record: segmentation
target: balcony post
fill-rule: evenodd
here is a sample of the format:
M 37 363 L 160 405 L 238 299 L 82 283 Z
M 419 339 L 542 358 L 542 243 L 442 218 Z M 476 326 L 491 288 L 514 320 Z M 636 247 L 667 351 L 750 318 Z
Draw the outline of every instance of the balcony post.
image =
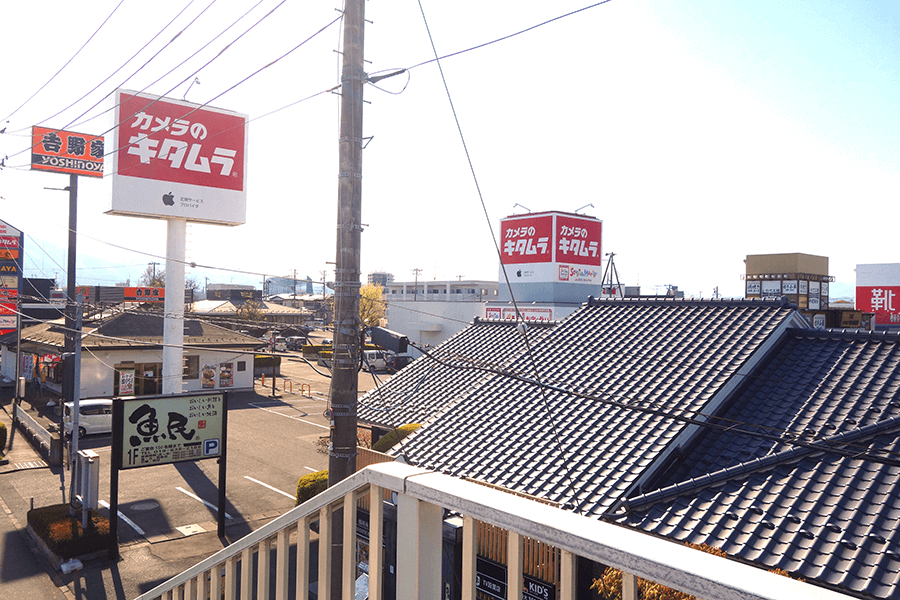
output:
M 398 494 L 397 574 L 397 598 L 439 598 L 441 587 L 442 546 L 442 522 L 443 510 L 441 506 L 418 500 L 405 494 Z
M 321 600 L 330 600 L 331 594 L 332 542 L 332 526 L 331 522 L 333 514 L 332 507 L 328 505 L 320 509 L 319 518 L 319 546 L 318 551 L 319 555 L 318 592 L 318 598 Z
M 623 572 L 622 573 L 622 600 L 638 600 L 638 591 L 637 576 L 631 573 Z
M 464 514 L 463 522 L 462 563 L 462 571 L 461 596 L 462 600 L 476 600 L 476 563 L 478 536 L 478 528 L 479 524 L 477 520 L 470 516 Z
M 270 539 L 265 539 L 260 542 L 257 553 L 257 598 L 262 599 L 266 599 L 270 597 L 270 576 L 271 568 Z
M 518 600 L 522 598 L 523 590 L 523 573 L 524 553 L 523 536 L 512 531 L 508 531 L 508 539 L 507 600 Z
M 356 537 L 357 503 L 354 489 L 344 496 L 343 517 L 342 590 L 342 598 L 348 599 L 355 597 L 355 586 L 357 565 L 356 560 Z
M 371 484 L 369 495 L 369 510 L 370 516 L 369 521 L 369 600 L 381 600 L 383 587 L 383 565 L 382 542 L 384 529 L 383 520 L 383 488 Z
M 576 594 L 576 556 L 571 552 L 561 550 L 561 563 L 560 600 L 575 600 Z
M 287 600 L 289 595 L 288 589 L 289 585 L 289 529 L 283 528 L 277 533 L 276 550 L 276 600 Z M 302 540 L 298 538 L 298 547 L 297 552 L 299 557 L 302 551 L 300 547 Z
M 309 549 L 310 533 L 309 520 L 306 518 L 301 518 L 297 525 L 298 538 L 297 539 L 296 572 L 297 597 L 304 600 L 308 598 L 309 592 L 310 575 L 309 570 Z

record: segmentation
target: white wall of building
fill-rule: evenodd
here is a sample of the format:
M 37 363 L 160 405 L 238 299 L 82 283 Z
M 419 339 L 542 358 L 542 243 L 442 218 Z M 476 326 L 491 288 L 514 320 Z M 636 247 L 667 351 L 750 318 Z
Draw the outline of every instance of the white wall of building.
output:
M 235 351 L 188 351 L 184 356 L 199 356 L 199 375 L 192 379 L 182 379 L 182 391 L 187 392 L 210 391 L 245 391 L 254 389 L 253 374 L 253 353 L 243 353 Z M 130 362 L 137 364 L 162 363 L 162 350 L 135 350 L 82 352 L 81 367 L 81 398 L 114 397 L 114 367 Z M 16 355 L 4 346 L 0 355 L 0 372 L 11 379 L 15 376 Z M 202 372 L 206 365 L 216 367 L 216 376 L 213 380 L 214 387 L 204 388 Z M 231 386 L 222 386 L 219 371 L 220 364 L 231 364 Z M 44 386 L 58 393 L 62 392 L 60 384 L 47 381 Z M 244 370 L 238 370 L 238 362 L 244 362 Z
M 445 341 L 474 321 L 476 317 L 483 319 L 487 302 L 427 301 L 396 301 L 387 296 L 388 306 L 386 314 L 389 329 L 406 335 L 410 341 L 420 345 L 435 346 Z M 410 346 L 409 353 L 416 358 L 423 354 Z

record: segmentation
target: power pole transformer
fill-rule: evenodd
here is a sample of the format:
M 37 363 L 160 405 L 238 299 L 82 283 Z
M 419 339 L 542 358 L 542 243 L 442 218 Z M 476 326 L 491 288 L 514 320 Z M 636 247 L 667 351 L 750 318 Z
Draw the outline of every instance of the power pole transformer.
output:
M 331 442 L 329 449 L 329 487 L 355 473 L 356 467 L 358 376 L 361 353 L 361 326 L 359 314 L 361 211 L 363 89 L 366 78 L 364 70 L 364 0 L 347 0 L 344 15 L 343 59 L 341 77 L 341 107 L 339 151 L 339 176 L 335 278 L 334 289 L 334 328 L 330 401 L 332 413 Z

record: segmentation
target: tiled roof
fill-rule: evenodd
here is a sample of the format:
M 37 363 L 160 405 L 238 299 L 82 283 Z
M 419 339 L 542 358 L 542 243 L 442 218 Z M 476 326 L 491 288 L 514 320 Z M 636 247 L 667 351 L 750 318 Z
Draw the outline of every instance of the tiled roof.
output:
M 549 331 L 544 338 L 531 341 L 531 352 L 513 358 L 503 373 L 469 374 L 484 379 L 470 390 L 458 389 L 455 405 L 404 441 L 402 451 L 412 463 L 456 475 L 465 475 L 575 507 L 584 514 L 599 516 L 642 479 L 689 426 L 685 420 L 723 398 L 735 381 L 770 344 L 774 333 L 791 325 L 802 326 L 796 312 L 779 302 L 749 301 L 593 300 Z M 428 403 L 430 399 L 420 391 L 410 395 L 407 403 Z M 441 387 L 435 393 L 449 395 L 455 391 Z M 490 360 L 490 352 L 474 357 Z
M 685 455 L 681 465 L 658 483 L 656 490 L 628 500 L 629 513 L 619 517 L 622 523 L 671 538 L 720 547 L 729 555 L 784 570 L 862 597 L 900 598 L 900 337 L 892 335 L 805 331 L 791 331 L 781 347 L 745 385 L 718 421 L 730 428 L 707 431 Z
M 101 324 L 85 323 L 82 328 L 83 346 L 97 348 L 145 347 L 149 344 L 159 345 L 163 343 L 163 316 L 155 315 L 126 312 L 105 319 Z M 237 347 L 250 348 L 265 345 L 259 339 L 200 320 L 187 318 L 184 322 L 184 345 Z M 25 327 L 21 334 L 23 347 L 29 343 L 50 348 L 63 348 L 65 343 L 65 331 L 62 320 Z M 14 343 L 16 338 L 4 338 L 3 343 Z
M 514 322 L 477 320 L 397 373 L 384 384 L 369 392 L 359 400 L 358 417 L 360 421 L 385 427 L 397 427 L 411 423 L 425 423 L 494 375 L 490 369 L 503 369 L 526 353 L 526 348 Z M 552 328 L 554 324 L 529 324 L 528 331 L 532 344 L 543 339 Z

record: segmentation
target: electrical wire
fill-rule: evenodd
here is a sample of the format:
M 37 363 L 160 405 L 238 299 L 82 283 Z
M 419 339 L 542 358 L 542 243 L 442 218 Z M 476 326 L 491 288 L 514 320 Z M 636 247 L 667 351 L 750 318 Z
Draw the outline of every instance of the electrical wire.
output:
M 454 57 L 476 50 L 481 49 L 499 42 L 507 40 L 568 17 L 588 10 L 610 2 L 612 0 L 604 0 L 542 22 L 511 34 L 461 50 L 445 55 L 418 63 L 406 68 L 409 70 L 422 66 L 437 62 L 438 63 L 442 60 Z
M 124 2 L 124 0 L 121 0 L 112 11 L 94 32 L 59 70 L 51 76 L 49 80 L 45 83 L 17 108 L 11 113 L 5 117 L 2 121 L 7 121 L 26 105 L 39 93 L 48 85 L 63 71 L 94 38 L 115 13 Z
M 440 59 L 431 34 L 424 11 L 421 0 L 417 0 L 434 55 L 450 106 L 481 206 L 496 253 L 501 265 L 503 265 L 503 258 L 480 187 L 457 113 L 454 106 L 447 81 L 442 68 Z M 578 493 L 569 465 L 569 461 L 564 458 L 566 454 L 562 446 L 557 426 L 542 386 L 541 395 L 557 445 L 557 449 L 562 459 L 562 466 L 566 475 L 573 500 L 577 499 Z M 523 338 L 527 351 L 531 355 L 530 345 L 527 336 L 527 327 L 521 314 L 505 267 L 502 270 Z M 540 374 L 537 369 L 537 365 L 532 355 L 532 364 L 536 378 L 540 383 Z M 580 503 L 574 510 L 580 513 Z
M 171 88 L 168 90 L 159 98 L 150 102 L 137 112 L 145 110 L 167 95 L 187 81 L 194 77 L 220 57 L 234 44 L 248 33 L 257 27 L 261 23 L 270 16 L 288 0 L 282 0 L 281 2 L 264 15 L 225 46 L 212 58 L 199 68 L 182 80 L 177 83 Z M 189 56 L 180 63 L 146 86 L 136 93 L 142 93 L 151 86 L 158 82 L 173 72 L 184 64 L 194 56 L 200 52 L 219 37 L 240 21 L 259 4 L 262 0 L 260 1 L 235 21 L 206 44 L 190 56 Z M 253 73 L 242 81 L 221 93 L 203 104 L 199 105 L 180 118 L 183 118 L 189 115 L 212 102 L 222 95 L 233 89 L 238 85 L 239 85 L 257 73 Z M 138 113 L 134 113 L 97 136 L 98 137 L 102 137 L 118 128 L 135 116 Z M 81 122 L 76 125 L 80 125 L 94 119 L 111 110 L 115 109 L 118 105 L 117 105 L 112 108 L 105 110 L 99 114 L 86 120 Z M 127 145 L 120 148 L 104 153 L 104 158 L 121 150 L 128 146 Z M 35 147 L 33 144 L 32 146 L 14 154 L 11 156 L 17 156 L 29 151 Z M 280 58 L 271 62 L 261 69 L 260 70 L 267 68 L 282 58 Z M 140 68 L 132 76 L 141 70 L 147 63 Z M 103 176 L 105 177 L 110 175 L 113 173 L 108 173 Z M 90 109 L 81 115 L 82 116 L 94 107 Z M 148 135 L 141 139 L 145 139 L 150 136 Z M 193 21 L 187 25 L 189 26 L 195 21 Z M 301 44 L 301 46 L 306 43 L 305 41 Z M 296 49 L 297 48 L 288 52 L 288 54 Z M 99 102 L 94 105 L 95 108 Z M 18 167 L 10 167 L 14 169 Z M 207 8 L 212 5 L 212 2 Z M 57 133 L 62 130 L 61 128 Z M 217 0 L 213 0 L 214 3 Z M 183 32 L 183 30 L 179 34 Z M 174 41 L 174 37 L 172 41 Z
M 90 95 L 120 71 L 129 63 L 133 60 L 142 52 L 158 37 L 176 21 L 196 0 L 190 0 L 168 23 L 151 38 L 136 52 L 114 71 L 82 96 L 54 114 L 44 119 L 38 121 L 38 125 L 43 124 L 73 107 Z M 127 79 L 126 77 L 126 81 L 138 73 L 162 51 L 178 38 L 188 28 L 186 27 L 179 32 L 164 46 Z M 75 120 L 79 119 L 108 97 L 113 92 L 110 92 L 72 121 L 63 127 L 64 130 L 71 126 Z M 198 16 L 202 15 L 217 0 L 213 0 Z M 10 133 L 17 133 L 30 129 L 26 127 Z M 187 27 L 194 23 L 195 19 Z
M 897 458 L 885 458 L 871 455 L 861 446 L 859 452 L 845 452 L 838 448 L 830 445 L 832 441 L 829 437 L 811 436 L 804 434 L 791 434 L 787 436 L 765 432 L 772 429 L 762 424 L 750 423 L 728 419 L 714 415 L 704 415 L 696 411 L 682 411 L 678 414 L 656 406 L 641 406 L 647 402 L 629 398 L 621 399 L 607 393 L 596 395 L 567 388 L 560 384 L 551 384 L 533 379 L 511 370 L 500 370 L 474 365 L 462 365 L 448 363 L 436 357 L 425 348 L 417 344 L 410 342 L 417 350 L 446 367 L 451 369 L 474 370 L 491 373 L 539 388 L 592 401 L 604 405 L 665 418 L 704 428 L 756 437 L 779 443 L 837 455 L 847 458 L 864 460 L 890 466 L 900 466 L 900 452 L 880 450 L 877 451 Z M 738 429 L 742 426 L 752 427 L 761 431 L 751 431 Z M 849 442 L 839 442 L 841 447 L 853 447 Z M 798 439 L 804 436 L 812 440 L 808 442 Z M 684 416 L 691 412 L 696 416 Z M 751 377 L 743 374 L 745 380 Z

